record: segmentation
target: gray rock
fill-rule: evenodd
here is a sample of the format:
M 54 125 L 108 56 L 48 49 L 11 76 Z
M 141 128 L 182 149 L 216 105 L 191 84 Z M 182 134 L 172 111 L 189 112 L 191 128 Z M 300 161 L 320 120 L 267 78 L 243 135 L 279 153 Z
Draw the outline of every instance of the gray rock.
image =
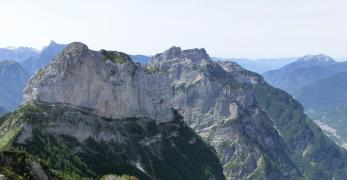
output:
M 38 72 L 30 81 L 24 92 L 24 102 L 28 101 L 37 100 L 47 102 L 54 102 L 65 103 L 90 108 L 96 110 L 98 115 L 111 118 L 136 117 L 148 117 L 152 119 L 161 119 L 159 121 L 172 120 L 172 113 L 170 103 L 170 88 L 167 81 L 162 73 L 157 73 L 153 74 L 146 72 L 144 68 L 137 65 L 130 61 L 122 64 L 115 63 L 103 56 L 101 52 L 92 51 L 85 45 L 81 43 L 72 43 L 65 48 L 60 56 L 55 59 L 52 63 Z
M 255 78 L 244 73 L 239 66 L 233 66 L 235 71 L 229 72 L 211 60 L 204 49 L 182 50 L 178 47 L 173 47 L 161 54 L 154 55 L 148 67 L 142 67 L 130 61 L 120 64 L 107 58 L 100 52 L 88 50 L 86 45 L 79 43 L 71 43 L 51 64 L 40 71 L 32 78 L 24 91 L 24 102 L 33 101 L 56 102 L 94 109 L 99 116 L 116 118 L 133 117 L 147 117 L 161 121 L 172 119 L 171 108 L 177 109 L 183 116 L 186 123 L 193 128 L 208 142 L 214 146 L 224 167 L 224 172 L 228 178 L 244 178 L 262 168 L 261 163 L 273 163 L 280 168 L 264 175 L 264 177 L 284 177 L 288 178 L 300 176 L 298 171 L 287 155 L 284 142 L 272 126 L 268 118 L 259 108 L 252 94 L 251 85 L 257 82 Z M 87 127 L 79 129 L 59 128 L 53 129 L 61 134 L 75 134 L 78 141 L 83 141 L 92 134 Z M 114 138 L 111 136 L 103 136 L 99 138 Z M 236 169 L 235 162 L 239 162 Z

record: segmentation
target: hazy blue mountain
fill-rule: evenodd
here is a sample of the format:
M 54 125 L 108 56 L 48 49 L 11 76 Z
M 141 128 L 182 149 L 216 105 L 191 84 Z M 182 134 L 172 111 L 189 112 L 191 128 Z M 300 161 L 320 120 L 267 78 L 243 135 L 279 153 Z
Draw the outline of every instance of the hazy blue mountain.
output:
M 33 48 L 26 47 L 12 48 L 14 47 L 9 47 L 7 48 L 0 48 L 0 61 L 9 60 L 13 60 L 19 62 L 21 62 L 29 58 L 35 57 L 39 55 L 39 51 Z
M 53 58 L 61 52 L 65 46 L 66 45 L 55 43 L 57 42 L 51 41 L 49 45 L 44 48 L 43 49 L 38 56 L 32 57 L 29 58 L 24 61 L 22 61 L 21 65 L 28 71 L 32 74 L 36 72 L 39 69 L 43 67 L 51 62 Z
M 134 62 L 142 64 L 148 64 L 150 60 L 151 56 L 141 55 L 130 55 L 131 58 Z
M 343 72 L 340 72 L 326 78 L 324 78 L 314 83 L 304 87 L 296 93 L 297 98 L 304 106 L 309 116 L 313 119 L 317 121 L 325 132 L 333 139 L 339 144 L 347 148 L 347 82 L 347 71 Z
M 20 66 L 17 62 L 13 61 L 2 61 L 4 62 L 0 62 L 0 106 L 8 110 L 13 110 L 21 103 L 22 99 L 22 91 L 26 83 L 30 76 L 30 74 Z
M 347 104 L 347 71 L 343 72 L 340 72 L 326 78 L 324 78 L 312 84 L 306 86 L 302 88 L 295 94 L 297 98 L 308 110 L 312 108 L 318 108 L 333 107 L 342 105 Z
M 7 110 L 5 108 L 1 107 L 0 108 L 0 117 L 7 113 Z
M 237 63 L 244 68 L 250 71 L 256 72 L 261 74 L 267 71 L 274 70 L 282 67 L 296 60 L 298 58 L 281 58 L 275 59 L 277 58 L 269 59 L 260 59 L 252 60 L 244 58 L 213 58 L 214 60 L 221 61 L 232 61 Z
M 306 56 L 278 70 L 271 71 L 264 73 L 265 80 L 274 86 L 282 89 L 292 94 L 304 107 L 306 112 L 311 118 L 317 122 L 324 131 L 331 138 L 337 143 L 347 148 L 347 120 L 345 115 L 347 114 L 347 62 L 336 62 L 331 58 L 325 55 L 319 55 L 315 56 Z
M 263 75 L 266 81 L 273 86 L 284 90 L 295 96 L 295 92 L 300 89 L 321 79 L 329 76 L 337 72 L 342 71 L 343 67 L 347 68 L 347 64 L 339 63 L 335 61 L 330 57 L 323 54 L 313 55 L 305 56 L 277 70 L 274 70 L 263 73 Z M 342 64 L 345 66 L 340 66 Z M 340 64 L 337 66 L 335 65 Z

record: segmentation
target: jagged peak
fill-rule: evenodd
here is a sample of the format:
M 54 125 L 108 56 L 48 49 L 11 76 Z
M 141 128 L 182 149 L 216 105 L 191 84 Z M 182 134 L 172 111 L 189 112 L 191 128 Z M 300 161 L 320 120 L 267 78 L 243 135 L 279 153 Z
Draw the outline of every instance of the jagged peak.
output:
M 185 57 L 194 61 L 197 60 L 206 59 L 204 60 L 210 59 L 210 58 L 205 49 L 203 48 L 200 49 L 198 48 L 183 50 L 183 52 L 180 47 L 179 47 L 174 46 L 170 48 L 162 53 L 160 53 L 154 56 L 153 59 L 161 61 L 164 60 L 168 60 L 178 58 L 183 58 Z

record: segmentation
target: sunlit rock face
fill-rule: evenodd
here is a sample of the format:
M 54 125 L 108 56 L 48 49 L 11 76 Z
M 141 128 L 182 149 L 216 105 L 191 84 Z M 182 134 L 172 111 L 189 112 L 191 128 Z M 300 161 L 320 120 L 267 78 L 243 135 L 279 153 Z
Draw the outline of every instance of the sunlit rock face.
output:
M 38 72 L 30 81 L 24 91 L 24 102 L 35 100 L 47 102 L 54 102 L 65 103 L 88 108 L 95 110 L 98 115 L 112 118 L 135 117 L 147 117 L 151 119 L 160 119 L 160 121 L 171 120 L 172 116 L 171 106 L 169 105 L 170 89 L 168 82 L 160 73 L 154 74 L 149 72 L 145 72 L 143 68 L 138 65 L 133 63 L 127 55 L 117 52 L 113 52 L 116 55 L 112 56 L 112 52 L 100 52 L 89 50 L 87 46 L 81 43 L 72 43 L 65 48 L 61 54 L 49 65 Z M 120 57 L 116 56 L 118 53 Z

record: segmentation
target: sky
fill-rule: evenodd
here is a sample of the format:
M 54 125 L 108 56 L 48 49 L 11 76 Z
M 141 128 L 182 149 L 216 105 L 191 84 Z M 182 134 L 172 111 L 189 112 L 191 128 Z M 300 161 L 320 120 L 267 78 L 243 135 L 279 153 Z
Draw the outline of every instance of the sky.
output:
M 0 0 L 0 47 L 13 46 L 28 46 L 40 49 L 52 40 L 62 44 L 80 40 L 94 50 L 105 49 L 121 51 L 131 54 L 141 54 L 150 55 L 159 53 L 173 46 L 179 46 L 184 49 L 193 48 L 205 48 L 211 56 L 223 57 L 268 58 L 295 57 L 311 54 L 325 53 L 335 58 L 347 58 L 347 0 L 341 0 L 122 0 L 29 0 Z

